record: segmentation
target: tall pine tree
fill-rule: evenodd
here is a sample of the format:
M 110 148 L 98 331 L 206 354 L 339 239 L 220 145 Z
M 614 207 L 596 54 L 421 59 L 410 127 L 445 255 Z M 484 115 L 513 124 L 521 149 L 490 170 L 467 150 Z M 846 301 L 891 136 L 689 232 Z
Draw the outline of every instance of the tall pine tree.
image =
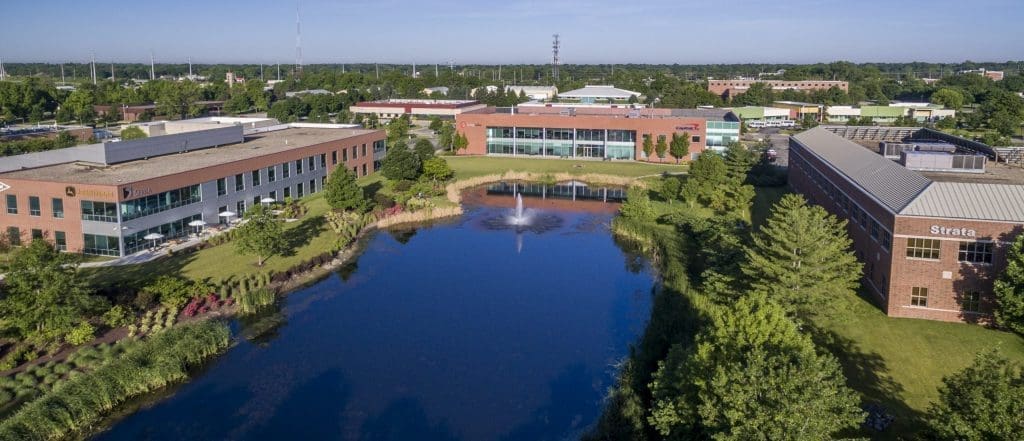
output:
M 785 196 L 773 207 L 771 215 L 753 239 L 753 246 L 746 251 L 748 262 L 743 268 L 753 288 L 766 293 L 790 312 L 810 313 L 812 308 L 821 308 L 831 299 L 841 299 L 856 288 L 861 274 L 861 265 L 850 250 L 851 242 L 845 229 L 846 222 L 838 219 L 817 206 L 808 206 L 802 196 L 790 194 Z

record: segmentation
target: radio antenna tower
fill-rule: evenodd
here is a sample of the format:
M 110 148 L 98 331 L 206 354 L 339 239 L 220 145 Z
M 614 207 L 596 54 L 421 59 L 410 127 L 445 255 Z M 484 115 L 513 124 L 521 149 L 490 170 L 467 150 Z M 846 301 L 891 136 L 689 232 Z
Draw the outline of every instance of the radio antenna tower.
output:
M 559 53 L 560 45 L 559 34 L 554 34 L 553 37 L 554 38 L 552 48 L 553 57 L 552 62 L 552 74 L 553 82 L 557 82 L 559 78 Z
M 300 10 L 300 6 L 301 2 L 297 2 L 296 5 L 296 61 L 295 70 L 296 76 L 301 75 L 303 67 L 302 53 L 301 44 L 301 31 Z

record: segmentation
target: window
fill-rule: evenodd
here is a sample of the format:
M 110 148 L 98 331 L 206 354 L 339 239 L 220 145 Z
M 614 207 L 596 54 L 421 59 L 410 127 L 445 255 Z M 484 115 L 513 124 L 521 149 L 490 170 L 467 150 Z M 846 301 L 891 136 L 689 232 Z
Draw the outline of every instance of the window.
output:
M 241 217 L 245 211 L 246 207 L 245 200 L 241 200 L 236 203 L 237 217 Z
M 289 186 L 290 187 L 285 187 L 283 190 L 283 197 L 286 198 L 290 198 L 291 196 L 291 187 Z
M 357 152 L 357 148 L 356 146 L 352 146 L 351 149 L 351 155 L 352 159 L 357 159 L 358 157 Z
M 295 168 L 296 170 L 295 172 L 298 176 L 298 174 L 302 174 L 303 170 L 303 167 L 302 160 L 296 160 L 295 163 Z
M 30 216 L 40 216 L 41 214 L 40 202 L 39 197 L 35 196 L 29 196 L 29 212 Z
M 301 198 L 303 195 L 304 194 L 303 189 L 303 185 L 302 183 L 298 183 L 296 186 L 296 197 Z
M 118 237 L 88 234 L 84 234 L 84 239 L 83 254 L 87 254 L 113 256 L 120 256 L 120 241 Z
M 309 183 L 309 193 L 312 194 L 316 192 L 316 184 L 315 180 L 310 180 Z
M 928 288 L 922 287 L 913 287 L 912 290 L 911 301 L 911 305 L 914 306 L 927 307 Z
M 122 220 L 128 220 L 150 215 L 183 206 L 200 202 L 201 198 L 200 186 L 197 184 L 189 186 L 167 191 L 154 195 L 139 198 L 123 202 L 120 209 Z
M 879 235 L 880 227 L 878 223 L 873 221 L 871 222 L 870 231 L 870 237 L 876 240 L 880 239 L 879 238 Z
M 981 311 L 980 304 L 981 296 L 980 292 L 974 291 L 968 291 L 963 293 L 960 301 L 961 307 L 964 312 L 971 312 L 976 313 Z
M 697 143 L 700 142 L 700 136 L 692 136 L 691 140 L 693 143 Z
M 960 242 L 959 247 L 958 259 L 960 262 L 992 264 L 992 248 L 993 244 L 990 242 Z
M 7 227 L 7 236 L 9 244 L 13 246 L 17 246 L 21 245 L 21 236 L 20 231 L 18 227 Z
M 218 208 L 218 218 L 220 223 L 225 225 L 228 221 L 228 217 L 226 216 L 219 216 L 219 213 L 223 213 L 229 210 L 227 206 L 222 206 Z
M 43 237 L 43 233 L 41 229 L 32 229 L 31 232 L 31 237 L 33 241 L 38 239 L 42 239 Z
M 239 174 L 235 175 L 235 191 L 243 191 L 245 187 L 244 184 L 244 175 L 242 174 Z
M 365 176 L 367 175 L 367 166 L 368 165 L 364 164 L 362 166 L 362 175 Z
M 58 250 L 62 251 L 66 251 L 67 249 L 66 237 L 66 233 L 62 231 L 55 231 L 54 233 L 55 245 Z
M 276 202 L 277 200 L 277 191 L 271 191 L 269 194 L 269 198 L 274 199 Z
M 63 201 L 61 198 L 53 198 L 51 202 L 52 208 L 53 217 L 61 219 L 64 218 L 64 214 Z
M 307 158 L 308 170 L 311 171 L 315 170 L 315 157 L 311 156 Z
M 6 195 L 6 206 L 8 214 L 18 214 L 17 203 L 17 197 L 14 195 Z
M 336 151 L 332 151 L 331 154 L 331 161 L 332 165 L 337 165 L 338 159 L 338 152 Z
M 116 207 L 116 203 L 109 202 L 81 201 L 82 213 L 82 219 L 84 220 L 106 222 L 118 222 Z
M 888 231 L 882 230 L 881 235 L 881 242 L 885 250 L 891 251 L 891 239 L 892 241 L 891 235 Z
M 253 197 L 253 202 L 252 206 L 256 206 L 261 204 L 261 199 L 262 199 L 260 195 L 257 195 Z
M 227 193 L 226 186 L 226 178 L 219 178 L 221 179 L 217 179 L 217 194 L 218 196 L 222 196 L 226 194 Z
M 267 170 L 268 182 L 275 182 L 276 180 L 276 167 L 274 166 L 269 166 L 271 167 L 267 167 Z
M 326 154 L 320 154 L 320 167 L 322 168 L 326 168 L 327 164 L 326 158 Z
M 326 186 L 326 184 L 327 176 L 323 176 L 324 177 L 321 177 L 320 184 L 321 192 Z
M 282 164 L 282 178 L 284 179 L 289 178 L 290 174 L 290 167 L 289 163 L 286 162 Z
M 935 239 L 913 238 L 908 238 L 906 254 L 908 258 L 939 259 L 939 253 L 941 240 Z
M 359 175 L 359 171 L 358 166 L 354 166 L 352 170 L 353 170 L 353 174 L 358 177 Z
M 347 162 L 348 160 L 348 151 L 347 149 L 343 149 L 341 150 L 342 154 L 342 160 L 343 162 Z
M 365 143 L 364 142 L 361 146 L 361 155 L 365 157 L 367 154 L 367 147 Z
M 261 185 L 261 180 L 260 171 L 258 170 L 253 170 L 251 173 L 251 179 L 252 185 L 253 187 Z

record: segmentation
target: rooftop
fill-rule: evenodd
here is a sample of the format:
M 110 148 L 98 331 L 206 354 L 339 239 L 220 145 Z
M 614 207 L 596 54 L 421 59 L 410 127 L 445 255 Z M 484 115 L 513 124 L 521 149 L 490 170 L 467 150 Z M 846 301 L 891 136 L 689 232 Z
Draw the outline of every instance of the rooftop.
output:
M 562 98 L 597 98 L 606 99 L 606 98 L 627 100 L 632 96 L 640 96 L 640 93 L 622 89 L 609 85 L 588 85 L 582 88 L 561 93 L 558 96 Z
M 836 170 L 898 215 L 1017 222 L 1024 222 L 1024 170 L 989 161 L 984 174 L 936 173 L 921 173 L 909 170 L 877 153 L 877 141 L 851 141 L 820 126 L 796 135 L 792 138 L 812 153 L 831 164 Z
M 387 100 L 366 101 L 357 103 L 355 107 L 412 107 L 435 108 L 458 108 L 482 104 L 478 101 L 474 100 L 454 100 L 432 99 L 385 99 Z
M 98 185 L 118 185 L 182 173 L 241 160 L 250 157 L 268 155 L 374 132 L 374 130 L 350 129 L 291 128 L 245 136 L 245 142 L 173 154 L 107 165 L 79 161 L 4 173 L 0 174 L 0 178 Z

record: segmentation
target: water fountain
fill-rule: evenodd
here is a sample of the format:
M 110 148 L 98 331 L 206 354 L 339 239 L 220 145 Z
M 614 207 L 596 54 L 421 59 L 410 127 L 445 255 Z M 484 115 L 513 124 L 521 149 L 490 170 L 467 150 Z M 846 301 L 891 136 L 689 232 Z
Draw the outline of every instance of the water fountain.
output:
M 524 226 L 529 225 L 530 219 L 530 215 L 524 211 L 523 201 L 521 193 L 516 193 L 515 199 L 516 203 L 513 214 L 509 218 L 509 224 L 516 226 Z
M 555 229 L 562 225 L 562 219 L 557 215 L 553 213 L 535 211 L 524 206 L 522 193 L 516 192 L 514 208 L 503 215 L 485 219 L 483 223 L 487 228 L 495 230 L 512 229 L 518 234 L 526 232 L 541 233 Z M 517 245 L 517 249 L 521 249 L 521 245 Z M 516 239 L 521 242 L 521 237 Z

